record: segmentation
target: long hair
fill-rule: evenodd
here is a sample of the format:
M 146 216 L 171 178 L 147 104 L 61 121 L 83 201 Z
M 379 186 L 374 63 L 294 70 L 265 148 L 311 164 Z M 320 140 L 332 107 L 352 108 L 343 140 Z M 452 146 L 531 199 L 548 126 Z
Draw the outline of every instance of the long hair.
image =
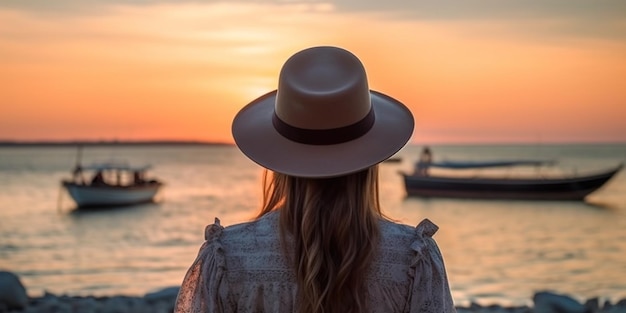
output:
M 364 312 L 366 308 L 365 280 L 379 239 L 378 219 L 382 217 L 379 203 L 378 184 L 378 166 L 373 166 L 365 170 L 340 177 L 317 179 L 295 177 L 283 174 L 265 171 L 263 183 L 264 193 L 262 209 L 258 218 L 274 210 L 280 209 L 280 233 L 282 244 L 295 271 L 298 288 L 298 312 L 305 313 Z

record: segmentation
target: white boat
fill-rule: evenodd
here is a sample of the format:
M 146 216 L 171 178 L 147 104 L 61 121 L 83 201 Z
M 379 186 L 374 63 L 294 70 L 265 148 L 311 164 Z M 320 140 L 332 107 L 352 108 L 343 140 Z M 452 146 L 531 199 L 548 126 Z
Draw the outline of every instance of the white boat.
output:
M 146 179 L 145 175 L 150 166 L 145 166 L 135 167 L 124 164 L 116 163 L 105 163 L 101 164 L 95 164 L 84 167 L 77 165 L 73 173 L 73 178 L 70 180 L 63 180 L 62 185 L 67 191 L 79 208 L 94 207 L 122 206 L 150 202 L 154 201 L 156 194 L 163 185 L 163 183 L 155 179 Z M 90 176 L 85 180 L 85 175 Z

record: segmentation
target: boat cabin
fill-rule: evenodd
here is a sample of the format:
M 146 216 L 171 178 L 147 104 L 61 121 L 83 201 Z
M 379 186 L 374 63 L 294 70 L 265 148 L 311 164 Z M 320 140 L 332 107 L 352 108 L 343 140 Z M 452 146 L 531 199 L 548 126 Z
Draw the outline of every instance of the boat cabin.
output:
M 151 180 L 146 177 L 146 172 L 150 169 L 150 165 L 144 166 L 131 166 L 126 164 L 110 163 L 105 163 L 101 164 L 95 164 L 83 167 L 79 165 L 74 169 L 72 182 L 79 185 L 106 186 L 130 187 L 154 183 L 154 180 Z

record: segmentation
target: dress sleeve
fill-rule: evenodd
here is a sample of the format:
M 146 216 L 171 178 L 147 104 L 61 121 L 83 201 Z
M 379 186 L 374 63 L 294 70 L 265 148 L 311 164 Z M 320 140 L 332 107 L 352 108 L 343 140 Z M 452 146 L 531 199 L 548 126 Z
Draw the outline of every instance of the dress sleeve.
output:
M 432 237 L 439 228 L 428 219 L 424 219 L 416 228 L 416 238 L 411 247 L 415 254 L 414 258 L 411 264 L 411 273 L 413 276 L 413 284 L 409 301 L 409 312 L 430 313 L 451 313 L 456 312 L 451 295 L 443 258 L 435 241 Z
M 217 312 L 225 312 L 224 304 L 221 300 L 220 293 L 226 291 L 226 280 L 224 277 L 225 261 L 220 239 L 223 229 L 216 217 L 215 224 L 206 226 L 205 233 L 205 241 L 201 247 L 196 259 L 187 272 L 180 288 L 174 308 L 174 313 L 194 313 Z

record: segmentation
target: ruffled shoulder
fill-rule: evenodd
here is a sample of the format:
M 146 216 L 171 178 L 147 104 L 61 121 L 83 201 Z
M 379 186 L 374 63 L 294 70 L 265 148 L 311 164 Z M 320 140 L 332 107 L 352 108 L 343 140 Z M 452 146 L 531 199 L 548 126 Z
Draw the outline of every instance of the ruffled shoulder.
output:
M 431 245 L 430 240 L 434 234 L 438 231 L 439 227 L 427 219 L 423 219 L 418 225 L 415 229 L 415 238 L 411 245 L 411 249 L 416 252 L 415 256 L 413 259 L 412 266 L 421 259 L 429 254 L 427 250 L 432 248 Z
M 212 241 L 219 240 L 220 237 L 223 232 L 224 227 L 222 226 L 221 226 L 219 218 L 215 218 L 215 220 L 214 224 L 207 225 L 205 228 L 205 239 L 208 243 L 208 241 Z
M 411 245 L 411 249 L 414 253 L 411 264 L 410 273 L 413 279 L 413 284 L 407 312 L 424 312 L 441 313 L 456 312 L 453 304 L 443 258 L 435 241 L 432 237 L 440 229 L 428 219 L 424 219 L 414 230 L 414 239 Z
M 220 221 L 216 218 L 214 224 L 208 225 L 205 229 L 205 241 L 201 247 L 196 259 L 187 272 L 181 285 L 174 309 L 174 313 L 209 312 L 221 312 L 225 305 L 223 300 L 227 294 L 228 286 L 226 286 L 227 281 L 224 276 L 225 268 L 225 257 L 220 239 L 224 228 L 220 225 Z
M 439 227 L 432 222 L 428 219 L 425 219 L 420 222 L 416 228 L 416 233 L 421 234 L 431 237 L 438 231 Z

